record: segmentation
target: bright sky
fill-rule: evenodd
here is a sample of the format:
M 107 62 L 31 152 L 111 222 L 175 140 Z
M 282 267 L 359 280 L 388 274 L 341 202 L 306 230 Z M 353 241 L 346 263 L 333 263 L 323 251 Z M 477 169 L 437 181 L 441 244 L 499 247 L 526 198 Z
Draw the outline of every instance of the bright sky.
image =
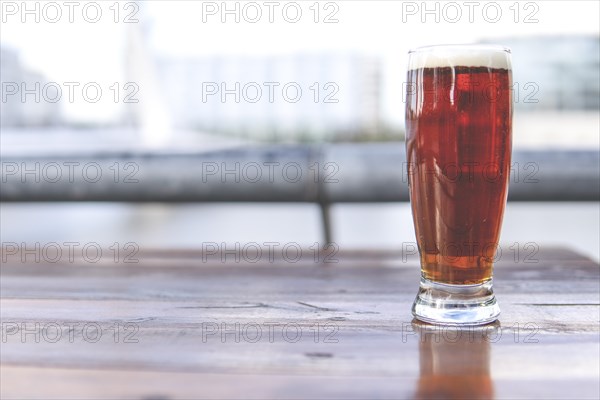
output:
M 44 2 L 26 2 L 30 8 L 39 3 L 40 23 L 34 21 L 35 15 L 22 15 L 21 1 L 0 1 L 2 16 L 0 32 L 1 43 L 17 50 L 23 62 L 31 69 L 42 73 L 51 81 L 98 82 L 107 89 L 115 81 L 124 82 L 124 61 L 126 32 L 130 26 L 122 22 L 129 14 L 140 21 L 139 27 L 150 32 L 150 45 L 155 53 L 165 55 L 258 54 L 335 51 L 351 51 L 382 56 L 384 63 L 383 79 L 384 93 L 384 118 L 394 120 L 399 108 L 401 82 L 404 76 L 405 54 L 409 48 L 427 44 L 475 42 L 480 39 L 493 39 L 501 43 L 503 37 L 556 34 L 600 34 L 600 1 L 476 1 L 471 7 L 467 1 L 425 3 L 430 11 L 437 6 L 440 22 L 435 21 L 436 14 L 422 15 L 422 1 L 322 1 L 315 6 L 315 1 L 273 2 L 278 5 L 270 9 L 266 1 L 258 1 L 249 6 L 244 2 L 229 1 L 227 5 L 232 10 L 238 2 L 241 20 L 236 24 L 234 15 L 226 15 L 226 23 L 221 22 L 221 2 L 159 1 L 142 2 L 139 11 L 129 2 L 99 1 L 91 5 L 81 1 L 73 11 L 73 23 L 69 22 L 69 8 L 57 0 L 62 15 L 58 22 L 52 24 L 46 20 L 55 18 L 57 10 Z M 101 106 L 77 102 L 67 105 L 66 114 L 86 120 L 108 120 L 118 112 L 118 105 L 104 100 Z M 96 3 L 103 12 L 97 23 L 87 22 L 84 18 L 83 8 L 89 20 L 95 18 Z M 303 12 L 297 24 L 288 22 L 283 18 L 294 19 L 297 7 Z M 263 16 L 255 23 L 247 22 L 243 17 L 254 19 L 258 8 Z M 322 23 L 328 15 L 337 23 Z M 271 9 L 274 22 L 268 22 Z M 113 22 L 118 8 L 118 22 Z

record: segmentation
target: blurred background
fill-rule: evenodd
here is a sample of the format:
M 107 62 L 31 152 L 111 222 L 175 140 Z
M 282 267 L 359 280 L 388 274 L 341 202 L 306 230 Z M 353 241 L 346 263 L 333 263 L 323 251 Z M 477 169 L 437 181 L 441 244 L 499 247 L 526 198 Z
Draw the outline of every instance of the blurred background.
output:
M 404 85 L 408 50 L 416 46 L 446 43 L 494 43 L 511 47 L 513 56 L 514 150 L 596 150 L 600 149 L 600 42 L 599 3 L 595 1 L 478 2 L 474 9 L 461 2 L 324 1 L 316 2 L 202 2 L 180 1 L 125 2 L 78 2 L 75 8 L 41 2 L 22 3 L 2 1 L 0 139 L 2 157 L 49 157 L 53 155 L 142 152 L 184 153 L 276 145 L 310 144 L 318 147 L 338 143 L 389 142 L 389 146 L 404 146 Z M 230 203 L 134 204 L 113 202 L 41 203 L 2 202 L 0 229 L 3 242 L 92 241 L 105 244 L 134 241 L 144 248 L 197 248 L 204 242 L 295 242 L 308 246 L 321 240 L 321 213 L 317 204 L 289 203 Z M 593 258 L 600 259 L 600 209 L 598 201 L 572 202 L 509 202 L 501 241 L 506 244 L 535 242 L 541 246 L 560 245 L 571 247 Z M 341 248 L 392 249 L 415 240 L 409 204 L 394 202 L 377 204 L 333 204 L 330 211 L 332 238 Z

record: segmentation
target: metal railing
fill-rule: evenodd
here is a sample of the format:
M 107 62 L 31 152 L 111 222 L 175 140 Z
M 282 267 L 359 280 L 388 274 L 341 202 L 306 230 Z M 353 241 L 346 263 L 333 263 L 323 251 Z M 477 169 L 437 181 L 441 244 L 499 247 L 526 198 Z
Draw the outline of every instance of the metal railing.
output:
M 353 202 L 392 202 L 408 200 L 408 177 L 404 143 L 307 145 L 258 147 L 192 153 L 109 153 L 39 157 L 3 156 L 0 201 L 24 202 L 73 201 L 149 202 L 311 202 L 321 205 L 325 237 L 330 240 L 329 205 L 334 203 Z M 598 201 L 600 197 L 600 157 L 598 151 L 528 151 L 518 150 L 513 152 L 509 201 Z

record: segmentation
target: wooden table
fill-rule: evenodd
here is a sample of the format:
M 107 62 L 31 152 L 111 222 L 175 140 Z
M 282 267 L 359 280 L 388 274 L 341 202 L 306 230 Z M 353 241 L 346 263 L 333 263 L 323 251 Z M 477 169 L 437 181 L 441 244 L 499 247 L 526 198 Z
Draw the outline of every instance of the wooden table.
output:
M 1 317 L 2 323 L 1 398 L 116 398 L 161 399 L 192 398 L 231 399 L 265 399 L 532 398 L 598 399 L 600 395 L 600 298 L 599 265 L 565 249 L 542 249 L 531 263 L 505 255 L 495 269 L 495 289 L 503 313 L 498 323 L 484 328 L 459 331 L 428 326 L 414 322 L 409 310 L 418 286 L 418 259 L 391 252 L 349 252 L 336 254 L 337 263 L 314 262 L 312 253 L 295 264 L 280 258 L 253 263 L 242 258 L 238 263 L 231 253 L 225 263 L 217 255 L 205 259 L 196 251 L 148 251 L 137 254 L 138 263 L 115 262 L 109 257 L 93 263 L 80 259 L 45 262 L 4 254 L 1 270 Z

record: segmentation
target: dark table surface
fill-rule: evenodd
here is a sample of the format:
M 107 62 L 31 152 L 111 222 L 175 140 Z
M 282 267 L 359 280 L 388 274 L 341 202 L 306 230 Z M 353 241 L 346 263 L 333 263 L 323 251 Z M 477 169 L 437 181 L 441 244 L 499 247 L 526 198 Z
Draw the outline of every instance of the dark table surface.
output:
M 600 271 L 598 264 L 566 249 L 546 248 L 529 257 L 502 256 L 495 269 L 495 290 L 502 312 L 499 322 L 485 327 L 456 330 L 417 323 L 409 313 L 419 280 L 418 259 L 391 252 L 339 252 L 324 264 L 322 256 L 307 252 L 299 262 L 278 258 L 255 261 L 229 254 L 205 256 L 196 251 L 140 251 L 129 264 L 121 255 L 115 263 L 113 253 L 95 262 L 79 257 L 48 262 L 48 256 L 37 261 L 32 257 L 4 249 L 1 270 L 1 398 L 127 398 L 152 399 L 201 398 L 221 399 L 426 398 L 532 398 L 599 399 L 600 393 Z

